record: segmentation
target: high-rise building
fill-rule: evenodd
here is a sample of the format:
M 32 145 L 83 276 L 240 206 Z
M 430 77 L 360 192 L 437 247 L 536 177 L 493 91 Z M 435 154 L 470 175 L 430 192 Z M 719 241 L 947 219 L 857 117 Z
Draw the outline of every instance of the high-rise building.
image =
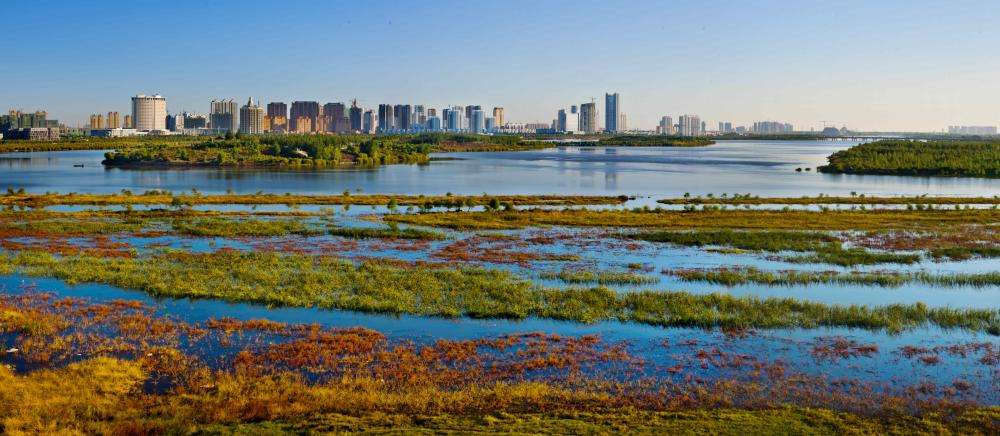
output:
M 106 124 L 107 128 L 113 129 L 121 128 L 121 122 L 119 112 L 115 111 L 110 111 L 107 113 Z
M 207 118 L 203 115 L 197 115 L 184 112 L 178 120 L 178 122 L 183 118 L 183 128 L 188 129 L 203 129 L 208 127 L 208 122 Z
M 475 109 L 471 113 L 472 117 L 470 121 L 470 131 L 473 133 L 480 134 L 486 132 L 485 120 L 485 116 L 484 112 L 480 109 Z
M 580 105 L 579 124 L 579 131 L 589 134 L 597 132 L 597 108 L 596 103 L 585 103 Z
M 426 122 L 426 116 L 425 109 L 424 105 L 414 105 L 413 110 L 413 115 L 411 121 L 411 128 L 416 129 L 414 130 L 421 129 L 425 126 Z
M 378 132 L 391 132 L 394 128 L 394 107 L 390 104 L 380 104 L 378 107 L 377 120 L 378 118 L 377 129 Z
M 702 125 L 700 118 L 696 115 L 681 115 L 678 120 L 679 134 L 682 136 L 700 136 L 703 132 L 701 131 Z
M 102 114 L 92 114 L 90 117 L 90 122 L 89 124 L 91 129 L 98 130 L 105 128 L 104 117 Z
M 412 106 L 408 105 L 397 105 L 398 112 L 396 116 L 397 122 L 397 128 L 404 132 L 408 132 L 411 130 L 412 110 Z
M 287 118 L 288 116 L 288 109 L 286 104 L 282 102 L 270 102 L 267 106 L 267 111 L 266 115 L 270 117 L 274 117 L 279 116 Z
M 605 131 L 609 133 L 617 133 L 620 129 L 619 124 L 621 112 L 620 111 L 620 97 L 618 93 L 610 94 L 605 94 Z
M 430 131 L 442 131 L 442 122 L 440 118 L 436 116 L 429 116 L 427 119 L 426 129 Z
M 657 133 L 663 135 L 675 135 L 676 133 L 673 122 L 672 117 L 668 116 L 663 116 L 660 121 L 657 127 Z
M 150 96 L 140 94 L 132 97 L 132 121 L 136 130 L 143 131 L 166 130 L 166 118 L 167 114 L 166 103 L 166 99 L 162 96 L 158 94 Z
M 788 123 L 769 121 L 762 121 L 758 122 L 755 122 L 751 128 L 751 132 L 761 134 L 791 133 L 793 130 L 793 126 Z
M 433 108 L 428 108 L 427 111 L 427 116 L 428 118 L 437 116 L 437 110 Z
M 166 129 L 172 131 L 177 131 L 184 128 L 184 114 L 175 114 L 173 115 L 168 115 L 166 121 Z
M 557 114 L 557 122 L 555 128 L 556 131 L 562 133 L 569 133 L 571 134 L 577 132 L 579 125 L 579 115 L 576 111 L 574 105 L 570 110 L 560 109 Z
M 357 101 L 356 99 L 352 101 L 352 105 L 349 111 L 349 127 L 352 132 L 361 132 L 363 128 L 363 112 L 361 108 L 357 105 Z
M 365 110 L 363 114 L 362 121 L 362 127 L 361 132 L 368 134 L 374 134 L 377 130 L 377 125 L 378 119 L 376 114 L 371 110 Z
M 948 133 L 955 135 L 997 135 L 997 126 L 967 126 L 963 125 L 961 126 L 948 126 Z
M 123 128 L 130 129 L 134 128 L 134 124 L 132 115 L 128 114 L 127 113 L 124 117 L 123 124 Z
M 454 106 L 446 110 L 446 115 L 447 119 L 444 122 L 446 130 L 454 132 L 459 132 L 465 130 L 464 109 L 460 106 Z
M 254 104 L 250 98 L 245 105 L 241 107 L 239 117 L 240 121 L 239 128 L 239 132 L 245 134 L 259 134 L 264 132 L 265 116 L 265 109 L 258 104 Z
M 493 117 L 495 121 L 496 126 L 499 128 L 505 126 L 504 111 L 504 107 L 493 107 Z
M 618 118 L 617 128 L 619 132 L 623 132 L 628 130 L 627 117 L 625 113 L 621 113 Z
M 305 133 L 317 131 L 321 114 L 321 109 L 319 103 L 314 101 L 296 101 L 291 104 L 289 119 L 289 130 L 300 133 Z M 299 122 L 304 118 L 309 119 L 308 126 L 299 126 Z
M 341 124 L 347 124 L 340 121 L 345 117 L 346 111 L 346 107 L 344 103 L 338 102 L 336 103 L 328 103 L 323 106 L 323 116 L 325 120 L 326 127 L 326 131 L 338 133 L 343 133 L 347 131 L 346 126 L 341 126 Z M 343 131 L 337 128 L 341 127 Z
M 210 104 L 209 120 L 211 128 L 223 132 L 237 132 L 239 129 L 239 124 L 237 108 L 237 103 L 232 99 L 227 100 L 212 100 Z

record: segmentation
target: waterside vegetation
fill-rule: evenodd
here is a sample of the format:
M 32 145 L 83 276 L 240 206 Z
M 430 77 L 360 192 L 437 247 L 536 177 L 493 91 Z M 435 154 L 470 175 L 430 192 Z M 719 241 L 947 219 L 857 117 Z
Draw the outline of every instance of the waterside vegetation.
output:
M 992 140 L 969 141 L 965 140 L 951 141 L 934 140 L 928 141 L 896 140 L 882 140 L 862 144 L 835 153 L 828 157 L 828 165 L 818 167 L 817 171 L 829 173 L 864 174 L 918 176 L 970 177 L 993 178 L 1000 177 L 1000 141 Z
M 872 307 L 828 305 L 786 298 L 737 297 L 723 294 L 698 295 L 684 292 L 643 291 L 620 293 L 603 287 L 556 289 L 539 287 L 502 271 L 470 267 L 454 268 L 401 264 L 397 262 L 373 261 L 353 262 L 326 256 L 222 250 L 210 253 L 167 252 L 132 258 L 111 258 L 88 255 L 55 256 L 45 252 L 26 250 L 0 256 L 0 269 L 32 276 L 53 277 L 72 283 L 93 282 L 146 291 L 152 295 L 188 298 L 213 298 L 275 305 L 317 307 L 383 313 L 486 318 L 519 318 L 534 317 L 587 322 L 614 320 L 664 326 L 759 328 L 838 326 L 899 331 L 929 324 L 947 328 L 959 328 L 1000 334 L 1000 310 L 931 308 L 919 303 Z

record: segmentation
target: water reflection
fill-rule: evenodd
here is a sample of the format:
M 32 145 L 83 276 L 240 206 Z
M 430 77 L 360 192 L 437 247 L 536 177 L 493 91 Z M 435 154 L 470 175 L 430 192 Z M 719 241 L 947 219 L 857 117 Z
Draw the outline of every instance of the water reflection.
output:
M 279 193 L 329 194 L 358 189 L 368 193 L 443 194 L 447 192 L 458 194 L 566 194 L 679 196 L 683 194 L 748 193 L 764 196 L 796 196 L 822 193 L 845 195 L 853 191 L 872 195 L 931 194 L 954 195 L 996 195 L 1000 190 L 1000 180 L 957 178 L 829 175 L 811 171 L 795 172 L 796 168 L 814 168 L 825 163 L 827 155 L 855 144 L 848 141 L 723 141 L 710 147 L 648 147 L 636 148 L 560 146 L 549 149 L 501 153 L 448 153 L 435 156 L 449 159 L 436 160 L 427 165 L 394 165 L 374 169 L 340 170 L 161 169 L 151 170 L 103 169 L 103 151 L 79 151 L 0 154 L 0 186 L 23 187 L 31 192 L 116 192 L 126 188 L 138 193 L 150 189 L 186 191 L 194 187 L 205 193 L 253 193 L 259 191 Z

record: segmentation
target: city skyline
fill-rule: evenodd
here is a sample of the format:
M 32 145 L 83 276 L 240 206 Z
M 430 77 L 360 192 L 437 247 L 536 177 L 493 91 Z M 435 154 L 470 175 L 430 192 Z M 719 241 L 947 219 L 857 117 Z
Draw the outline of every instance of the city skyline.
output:
M 355 98 L 366 108 L 388 101 L 422 102 L 441 108 L 469 101 L 505 107 L 511 122 L 550 121 L 556 109 L 601 98 L 608 89 L 623 94 L 629 126 L 652 130 L 664 114 L 695 113 L 710 121 L 722 120 L 745 124 L 762 119 L 783 120 L 807 130 L 829 124 L 865 130 L 941 131 L 952 125 L 997 125 L 1000 115 L 993 102 L 1000 99 L 1000 87 L 990 79 L 1000 60 L 985 55 L 1000 41 L 1000 31 L 987 23 L 1000 16 L 1000 5 L 921 2 L 845 2 L 836 7 L 775 0 L 746 8 L 726 3 L 677 4 L 648 1 L 614 4 L 579 2 L 480 4 L 428 1 L 414 7 L 399 3 L 291 2 L 276 10 L 264 2 L 175 3 L 134 8 L 113 0 L 96 5 L 43 1 L 11 0 L 7 5 L 20 13 L 5 27 L 20 40 L 31 41 L 31 61 L 0 64 L 0 108 L 48 111 L 68 124 L 83 124 L 92 113 L 129 112 L 122 98 L 139 93 L 169 95 L 175 109 L 202 113 L 206 96 L 229 96 L 240 102 L 249 96 L 262 102 L 304 100 L 347 102 Z M 450 43 L 429 36 L 445 28 L 454 40 Z

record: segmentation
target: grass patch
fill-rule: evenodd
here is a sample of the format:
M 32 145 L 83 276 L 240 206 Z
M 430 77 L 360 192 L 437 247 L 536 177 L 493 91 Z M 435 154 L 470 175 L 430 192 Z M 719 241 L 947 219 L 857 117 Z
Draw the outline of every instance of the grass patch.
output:
M 443 233 L 429 230 L 409 228 L 400 228 L 394 226 L 387 228 L 358 228 L 332 227 L 327 230 L 330 235 L 354 239 L 368 239 L 373 238 L 396 239 L 427 240 L 442 240 L 448 238 Z
M 171 222 L 172 229 L 178 234 L 195 236 L 212 237 L 237 237 L 246 236 L 257 237 L 294 235 L 309 236 L 322 234 L 322 231 L 299 220 L 280 219 L 276 220 L 263 220 L 246 218 L 240 219 L 232 219 L 212 217 L 189 219 L 176 219 Z
M 663 273 L 689 281 L 705 281 L 732 286 L 750 283 L 784 286 L 793 285 L 805 285 L 817 283 L 830 283 L 850 285 L 874 285 L 886 287 L 897 287 L 909 283 L 919 283 L 940 286 L 964 286 L 983 287 L 1000 285 L 1000 273 L 994 272 L 971 274 L 957 274 L 939 275 L 922 272 L 916 273 L 858 272 L 845 273 L 830 271 L 820 272 L 798 271 L 767 271 L 752 267 L 742 268 L 697 269 L 666 269 Z
M 925 176 L 1000 178 L 1000 141 L 953 141 L 940 140 L 936 141 L 881 140 L 855 146 L 835 153 L 828 157 L 829 164 L 816 169 L 821 172 L 832 173 Z
M 570 284 L 589 284 L 612 285 L 646 285 L 660 282 L 658 277 L 628 272 L 604 271 L 572 270 L 563 270 L 557 273 L 550 272 L 541 274 L 541 278 L 546 279 L 555 279 Z
M 213 253 L 170 252 L 136 258 L 104 258 L 82 255 L 59 257 L 47 253 L 27 251 L 0 257 L 0 262 L 28 275 L 60 278 L 70 283 L 94 282 L 147 291 L 156 296 L 211 298 L 289 306 L 310 306 L 358 311 L 455 317 L 522 318 L 531 316 L 591 323 L 611 319 L 663 326 L 740 327 L 763 328 L 837 326 L 898 331 L 928 324 L 979 331 L 1000 332 L 1000 310 L 929 308 L 922 304 L 898 304 L 878 307 L 828 305 L 785 298 L 738 297 L 722 294 L 697 295 L 683 292 L 630 292 L 620 294 L 606 288 L 552 289 L 538 287 L 502 271 L 473 268 L 447 269 L 369 261 L 358 264 L 329 257 L 271 253 L 248 253 L 225 250 Z
M 501 212 L 451 212 L 389 215 L 384 220 L 418 225 L 465 230 L 499 230 L 541 226 L 614 227 L 654 229 L 721 229 L 792 230 L 949 230 L 971 225 L 995 226 L 1000 220 L 1000 210 L 919 210 L 892 210 L 841 211 L 815 212 L 811 211 L 731 210 L 683 211 L 653 210 L 548 210 L 533 209 Z
M 703 247 L 708 246 L 723 246 L 745 250 L 757 250 L 773 252 L 784 251 L 809 251 L 814 250 L 828 243 L 839 243 L 838 239 L 830 235 L 817 232 L 773 231 L 737 231 L 725 229 L 721 230 L 675 231 L 663 231 L 638 233 L 630 236 L 636 239 L 653 242 L 673 243 L 677 245 Z

